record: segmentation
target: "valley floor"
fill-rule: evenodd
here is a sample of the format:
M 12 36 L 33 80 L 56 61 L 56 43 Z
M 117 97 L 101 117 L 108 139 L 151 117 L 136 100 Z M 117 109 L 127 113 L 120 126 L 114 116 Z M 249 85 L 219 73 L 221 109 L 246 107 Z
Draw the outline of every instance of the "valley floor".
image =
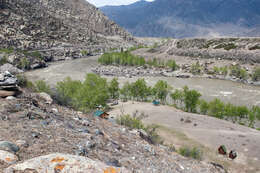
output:
M 136 110 L 141 113 L 142 112 L 149 116 L 142 121 L 146 124 L 156 124 L 160 126 L 159 131 L 161 136 L 163 136 L 166 143 L 171 144 L 177 147 L 180 147 L 184 145 L 196 146 L 203 148 L 206 160 L 216 160 L 228 167 L 234 169 L 234 173 L 258 173 L 260 170 L 259 164 L 260 154 L 259 146 L 260 140 L 260 132 L 250 128 L 214 118 L 208 116 L 195 114 L 186 113 L 169 106 L 155 106 L 150 103 L 131 102 L 121 103 L 113 108 L 109 115 L 116 117 L 122 114 L 128 114 L 132 115 Z M 238 153 L 238 158 L 233 161 L 227 159 L 227 158 L 217 155 L 217 148 L 221 145 L 225 145 L 229 151 L 235 149 Z

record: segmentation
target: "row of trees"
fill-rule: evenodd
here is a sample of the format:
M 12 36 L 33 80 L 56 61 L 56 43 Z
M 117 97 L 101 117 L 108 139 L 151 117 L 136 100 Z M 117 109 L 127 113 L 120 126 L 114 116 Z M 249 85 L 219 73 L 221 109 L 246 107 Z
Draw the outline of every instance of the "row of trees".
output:
M 198 91 L 194 90 L 190 90 L 186 85 L 182 90 L 175 90 L 172 94 L 171 92 L 171 97 L 174 102 L 174 105 L 179 108 L 182 109 L 187 112 L 198 113 L 202 113 L 200 114 L 212 116 L 217 118 L 222 119 L 230 120 L 234 122 L 239 122 L 243 124 L 242 120 L 246 120 L 246 121 L 250 127 L 254 127 L 254 124 L 256 119 L 260 120 L 260 107 L 256 106 L 249 108 L 245 106 L 237 106 L 230 103 L 225 103 L 218 99 L 214 99 L 213 101 L 208 102 L 204 100 L 200 99 L 201 95 Z
M 98 60 L 98 62 L 104 65 L 114 65 L 133 66 L 144 66 L 146 65 L 156 67 L 167 67 L 173 69 L 171 70 L 175 70 L 179 67 L 178 66 L 174 60 L 169 60 L 165 62 L 166 61 L 161 61 L 155 58 L 147 60 L 146 60 L 142 57 L 133 55 L 128 51 L 124 51 L 126 52 L 118 52 L 106 53 L 101 56 Z
M 243 122 L 240 120 L 246 120 L 249 126 L 253 127 L 256 119 L 260 120 L 260 107 L 254 106 L 250 109 L 245 106 L 236 106 L 229 103 L 225 103 L 218 99 L 209 102 L 200 99 L 201 95 L 198 91 L 189 89 L 186 85 L 183 89 L 178 89 L 172 92 L 172 88 L 166 81 L 160 80 L 153 86 L 148 86 L 144 79 L 139 79 L 132 83 L 126 82 L 120 89 L 118 80 L 115 77 L 111 82 L 107 82 L 106 79 L 94 74 L 87 74 L 85 80 L 83 82 L 67 78 L 63 81 L 58 83 L 56 88 L 57 90 L 57 97 L 61 104 L 69 105 L 78 110 L 85 111 L 89 111 L 96 108 L 96 106 L 101 105 L 105 107 L 108 99 L 118 99 L 120 98 L 124 100 L 149 101 L 156 99 L 160 101 L 163 104 L 167 104 L 166 99 L 168 95 L 172 100 L 175 106 L 187 112 L 198 113 L 211 116 L 222 119 L 230 120 L 234 122 Z
M 57 83 L 56 89 L 57 91 L 57 99 L 60 103 L 65 105 L 69 105 L 76 109 L 83 111 L 88 111 L 95 108 L 98 105 L 106 106 L 106 103 L 109 98 L 115 99 L 119 99 L 120 97 L 124 100 L 129 100 L 146 101 L 149 99 L 157 99 L 164 103 L 166 102 L 166 98 L 172 88 L 166 82 L 161 80 L 157 82 L 154 87 L 149 87 L 144 79 L 139 79 L 135 82 L 131 83 L 126 82 L 120 90 L 119 84 L 116 78 L 107 83 L 106 79 L 94 74 L 87 74 L 85 80 L 83 82 L 69 78 Z

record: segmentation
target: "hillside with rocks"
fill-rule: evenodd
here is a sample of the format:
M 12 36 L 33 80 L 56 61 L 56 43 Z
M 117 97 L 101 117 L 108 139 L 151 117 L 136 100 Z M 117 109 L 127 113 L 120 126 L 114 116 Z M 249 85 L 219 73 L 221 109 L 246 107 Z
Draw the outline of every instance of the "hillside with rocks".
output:
M 46 62 L 56 60 L 62 60 L 66 59 L 77 58 L 88 55 L 97 54 L 115 47 L 127 47 L 134 43 L 132 36 L 106 17 L 95 7 L 84 0 L 79 0 L 75 1 L 69 0 L 63 0 L 59 1 L 51 0 L 35 0 L 31 1 L 23 0 L 0 0 L 0 6 L 1 10 L 0 15 L 0 60 L 5 61 L 4 60 L 22 69 L 33 69 L 46 66 Z
M 168 147 L 161 145 L 154 145 L 150 142 L 149 137 L 143 130 L 131 130 L 116 124 L 112 120 L 106 120 L 86 114 L 58 105 L 45 93 L 32 93 L 25 89 L 18 88 L 23 93 L 15 97 L 0 98 L 0 172 L 7 173 L 19 172 L 20 173 L 26 173 L 30 172 L 37 173 L 76 172 L 84 172 L 89 171 L 95 173 L 105 172 L 125 173 L 129 172 L 152 173 L 163 172 L 190 173 L 224 173 L 225 171 L 220 165 L 212 163 L 201 162 L 185 158 L 179 155 Z M 10 81 L 12 81 L 12 85 L 16 85 L 15 81 L 15 77 L 9 74 L 4 76 L 1 80 L 0 86 L 4 86 Z

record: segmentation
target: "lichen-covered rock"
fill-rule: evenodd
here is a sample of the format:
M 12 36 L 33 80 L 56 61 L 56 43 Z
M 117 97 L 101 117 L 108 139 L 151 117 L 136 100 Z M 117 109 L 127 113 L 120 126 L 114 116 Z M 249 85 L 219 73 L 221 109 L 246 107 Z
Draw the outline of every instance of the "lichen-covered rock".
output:
M 15 155 L 11 153 L 6 151 L 0 150 L 0 160 L 5 163 L 8 164 L 13 164 L 17 162 L 18 161 L 18 157 Z
M 26 161 L 20 164 L 15 165 L 11 166 L 4 171 L 4 173 L 12 173 L 16 171 L 20 171 L 31 170 L 36 171 L 39 173 L 57 173 L 55 172 L 64 173 L 80 173 L 84 172 L 89 173 L 126 173 L 131 172 L 123 168 L 117 168 L 109 166 L 99 161 L 95 161 L 88 158 L 87 157 L 77 156 L 67 154 L 63 154 L 55 153 L 56 154 L 52 154 L 44 156 L 37 157 Z

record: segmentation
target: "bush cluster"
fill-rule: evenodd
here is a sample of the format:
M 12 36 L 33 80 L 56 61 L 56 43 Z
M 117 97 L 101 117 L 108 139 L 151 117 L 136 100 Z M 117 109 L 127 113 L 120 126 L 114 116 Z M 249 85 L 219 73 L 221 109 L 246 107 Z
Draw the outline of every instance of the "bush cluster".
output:
M 252 76 L 252 80 L 255 81 L 260 81 L 260 67 L 258 67 L 254 69 Z
M 230 69 L 230 75 L 233 76 L 234 76 L 241 79 L 247 79 L 248 78 L 248 74 L 246 70 L 237 65 L 235 66 L 231 66 Z
M 124 51 L 126 52 L 118 52 L 106 53 L 101 56 L 98 60 L 99 63 L 105 65 L 114 65 L 133 66 L 143 66 L 147 65 L 155 67 L 167 67 L 173 69 L 171 70 L 175 70 L 179 67 L 178 66 L 174 60 L 170 60 L 166 61 L 167 62 L 157 60 L 156 58 L 150 59 L 147 61 L 142 57 L 133 55 L 128 51 Z
M 163 140 L 162 139 L 158 134 L 156 130 L 157 130 L 159 126 L 155 125 L 150 125 L 146 126 L 142 123 L 142 119 L 145 117 L 144 114 L 140 114 L 142 115 L 132 115 L 134 116 L 126 115 L 122 115 L 117 118 L 116 121 L 119 125 L 122 125 L 130 128 L 131 129 L 140 129 L 144 130 L 147 134 L 149 138 L 149 142 L 151 142 L 153 144 L 163 144 Z
M 218 99 L 214 99 L 214 100 L 210 102 L 206 102 L 205 100 L 200 100 L 199 105 L 199 109 L 201 114 L 207 115 L 222 119 L 232 120 L 233 122 L 237 122 L 237 121 L 241 122 L 243 119 L 248 121 L 248 125 L 251 127 L 253 127 L 256 119 L 260 120 L 260 107 L 256 106 L 253 106 L 251 109 L 245 106 L 237 106 L 230 103 L 225 104 L 225 103 Z
M 198 160 L 202 160 L 202 158 L 203 152 L 199 149 L 195 147 L 192 148 L 188 147 L 184 146 L 186 147 L 181 147 L 178 151 L 179 154 L 185 157 L 187 157 L 192 158 Z

